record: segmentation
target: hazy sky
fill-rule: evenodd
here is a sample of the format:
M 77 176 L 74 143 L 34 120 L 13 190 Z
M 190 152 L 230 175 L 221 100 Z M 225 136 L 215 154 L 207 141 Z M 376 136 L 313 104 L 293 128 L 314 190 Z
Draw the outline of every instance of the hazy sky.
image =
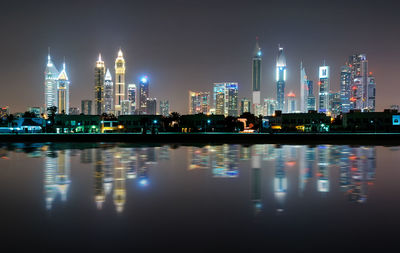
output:
M 44 102 L 44 73 L 47 57 L 47 47 L 51 46 L 51 55 L 57 67 L 61 68 L 64 55 L 71 84 L 70 93 L 71 106 L 80 106 L 81 99 L 94 99 L 94 65 L 100 51 L 107 66 L 113 72 L 118 49 L 122 48 L 126 62 L 126 83 L 137 83 L 141 75 L 148 75 L 150 80 L 150 97 L 170 100 L 171 110 L 187 114 L 188 90 L 211 91 L 213 82 L 234 81 L 239 83 L 239 97 L 251 97 L 251 58 L 255 42 L 255 36 L 259 36 L 263 52 L 261 97 L 276 97 L 274 68 L 279 43 L 284 47 L 288 68 L 286 92 L 293 91 L 298 94 L 300 78 L 299 66 L 302 59 L 309 77 L 316 82 L 318 66 L 325 60 L 327 65 L 331 66 L 331 90 L 339 90 L 340 67 L 352 53 L 367 53 L 369 69 L 376 76 L 377 88 L 377 109 L 382 110 L 392 104 L 399 104 L 400 86 L 398 74 L 400 70 L 400 16 L 398 12 L 400 5 L 393 1 L 363 1 L 359 0 L 311 1 L 252 1 L 248 0 L 238 1 L 167 1 L 113 1 L 22 1 L 14 0 L 1 3 L 0 28 L 1 35 L 0 60 L 0 106 L 9 105 L 12 112 L 25 111 L 27 106 L 42 106 Z

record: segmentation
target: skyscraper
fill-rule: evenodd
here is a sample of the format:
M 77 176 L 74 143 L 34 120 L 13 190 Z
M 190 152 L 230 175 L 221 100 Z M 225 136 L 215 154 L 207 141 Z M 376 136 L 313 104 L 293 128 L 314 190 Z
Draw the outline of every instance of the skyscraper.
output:
M 283 111 L 284 109 L 284 94 L 286 78 L 286 57 L 285 59 L 283 48 L 279 46 L 279 50 L 276 65 L 276 71 L 277 91 L 277 110 L 279 110 Z
M 260 97 L 261 71 L 261 65 L 262 57 L 261 59 L 262 54 L 261 49 L 258 42 L 258 36 L 256 39 L 256 43 L 255 48 L 253 53 L 252 70 L 252 79 L 253 99 L 253 111 L 255 115 L 257 115 L 261 114 L 260 109 L 261 108 L 260 103 Z
M 115 102 L 114 100 L 115 106 L 115 112 L 116 116 L 122 115 L 121 114 L 121 109 L 122 111 L 121 105 L 123 100 L 125 100 L 125 59 L 124 61 L 122 50 L 121 52 L 121 48 L 118 53 L 118 57 L 116 58 L 115 65 L 115 71 L 116 73 L 115 78 L 116 76 L 115 83 Z
M 92 100 L 82 100 L 81 103 L 81 113 L 83 113 L 85 115 L 91 115 L 92 113 Z
M 318 112 L 327 113 L 330 111 L 329 104 L 329 91 L 330 87 L 329 80 L 329 66 L 325 66 L 325 63 L 324 66 L 320 66 L 319 69 L 319 103 Z
M 296 96 L 293 92 L 289 92 L 289 94 L 287 96 L 287 112 L 289 113 L 293 113 L 297 111 Z
M 300 68 L 300 112 L 307 112 L 307 108 L 308 96 L 309 95 L 308 90 L 308 79 L 304 68 L 302 63 L 301 61 Z
M 63 68 L 57 79 L 57 104 L 58 112 L 68 114 L 69 112 L 69 88 L 70 84 L 65 68 L 65 61 L 63 64 Z
M 160 112 L 159 110 L 160 114 L 161 115 L 165 117 L 169 116 L 170 110 L 169 101 L 167 100 L 161 100 L 160 103 L 160 108 L 159 106 Z
M 57 106 L 57 79 L 59 75 L 59 73 L 52 61 L 49 52 L 48 56 L 48 60 L 44 74 L 45 74 L 44 92 L 45 97 L 44 106 L 45 112 L 47 115 L 47 108 L 54 106 Z
M 238 111 L 238 83 L 230 82 L 227 82 L 223 83 L 214 83 L 214 105 L 216 114 L 220 115 L 231 116 L 237 117 Z
M 109 69 L 107 69 L 106 74 L 104 80 L 104 112 L 108 114 L 114 114 L 113 105 L 114 107 L 113 98 L 114 88 L 113 86 L 112 77 Z
M 210 93 L 208 92 L 197 92 L 189 91 L 189 114 L 196 114 L 201 113 L 205 114 L 209 113 L 210 107 Z
M 376 85 L 375 78 L 370 71 L 370 74 L 368 78 L 368 93 L 367 108 L 365 108 L 369 111 L 374 112 L 375 110 L 376 92 Z
M 341 67 L 340 82 L 340 90 L 341 108 L 341 112 L 346 113 L 350 112 L 350 107 L 351 87 L 351 68 L 347 65 Z
M 246 112 L 250 112 L 251 110 L 251 101 L 249 99 L 245 98 L 243 98 L 242 100 L 241 98 L 240 111 L 240 115 L 241 115 Z
M 138 114 L 145 114 L 147 111 L 147 99 L 149 96 L 149 81 L 147 76 L 143 76 L 145 77 L 142 77 L 139 83 L 138 100 L 137 106 L 138 108 Z
M 95 94 L 94 93 L 95 112 L 98 116 L 102 114 L 104 110 L 103 105 L 104 107 L 103 89 L 105 73 L 105 67 L 104 62 L 101 58 L 101 54 L 99 54 L 99 57 L 96 63 L 95 70 L 95 82 L 94 86 Z
M 307 112 L 311 110 L 315 111 L 316 109 L 316 99 L 314 95 L 313 85 L 313 81 L 309 80 L 307 80 L 307 88 L 308 92 L 307 103 Z
M 270 98 L 266 98 L 265 100 L 264 98 L 264 116 L 272 116 L 274 114 L 277 107 L 277 101 L 274 99 Z
M 130 101 L 130 105 L 131 109 L 130 108 L 131 114 L 134 114 L 136 110 L 136 92 L 137 94 L 136 84 L 128 84 L 128 100 Z
M 147 98 L 146 103 L 146 114 L 151 115 L 156 115 L 157 103 L 157 102 L 156 98 Z
M 340 115 L 342 107 L 341 93 L 339 92 L 331 92 L 330 95 L 330 110 L 332 114 L 332 115 L 336 117 L 336 116 Z

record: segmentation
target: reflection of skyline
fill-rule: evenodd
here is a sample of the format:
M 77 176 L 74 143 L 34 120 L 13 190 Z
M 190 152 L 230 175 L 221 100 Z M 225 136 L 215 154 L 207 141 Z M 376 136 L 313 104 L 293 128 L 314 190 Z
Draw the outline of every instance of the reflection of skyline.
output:
M 269 201 L 267 192 L 272 191 L 275 204 L 266 207 L 275 206 L 276 211 L 281 212 L 288 207 L 288 193 L 297 192 L 296 196 L 301 197 L 308 195 L 312 191 L 324 193 L 320 196 L 328 197 L 327 193 L 337 194 L 334 188 L 338 187 L 346 198 L 353 203 L 363 203 L 367 201 L 370 187 L 374 185 L 376 165 L 376 148 L 372 146 L 359 147 L 322 145 L 315 146 L 263 145 L 253 145 L 248 147 L 224 144 L 226 145 L 195 147 L 186 147 L 187 153 L 188 169 L 201 169 L 210 170 L 212 178 L 237 178 L 241 175 L 249 175 L 249 188 L 251 200 L 255 213 L 260 213 L 264 209 L 264 201 Z M 7 152 L 11 150 L 18 152 L 27 151 L 44 156 L 44 197 L 47 209 L 51 210 L 55 202 L 61 201 L 66 202 L 71 188 L 71 156 L 79 151 L 81 157 L 79 161 L 86 163 L 92 159 L 94 194 L 93 199 L 98 209 L 102 209 L 105 202 L 112 201 L 118 211 L 123 211 L 126 203 L 128 187 L 133 183 L 139 187 L 146 187 L 150 185 L 149 168 L 163 157 L 164 161 L 162 166 L 168 166 L 170 152 L 185 152 L 176 148 L 135 146 L 130 147 L 106 144 L 97 147 L 91 146 L 87 149 L 72 149 L 67 145 L 50 144 L 50 146 L 42 144 L 35 144 L 35 148 L 25 146 L 21 144 L 12 149 L 2 147 L 2 156 L 13 159 Z M 272 188 L 264 187 L 272 184 Z M 239 167 L 242 171 L 239 175 Z

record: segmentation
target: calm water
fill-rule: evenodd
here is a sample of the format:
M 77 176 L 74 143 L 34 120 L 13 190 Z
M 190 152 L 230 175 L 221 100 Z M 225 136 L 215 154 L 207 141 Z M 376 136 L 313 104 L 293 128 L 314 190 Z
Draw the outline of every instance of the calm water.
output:
M 42 251 L 57 251 L 83 248 L 92 251 L 114 251 L 118 249 L 144 249 L 169 248 L 188 251 L 219 248 L 264 252 L 290 249 L 311 250 L 322 252 L 334 249 L 348 251 L 364 248 L 384 250 L 396 245 L 400 227 L 400 151 L 400 147 L 348 146 L 229 145 L 211 146 L 132 146 L 121 144 L 36 144 L 27 146 L 22 144 L 0 144 L 0 155 L 1 247 L 28 248 L 38 248 Z

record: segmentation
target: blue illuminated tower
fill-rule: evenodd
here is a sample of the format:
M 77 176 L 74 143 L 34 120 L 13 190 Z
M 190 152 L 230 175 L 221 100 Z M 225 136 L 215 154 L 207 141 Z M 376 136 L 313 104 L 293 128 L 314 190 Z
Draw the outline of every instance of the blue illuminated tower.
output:
M 260 95 L 261 74 L 261 65 L 262 57 L 261 59 L 262 54 L 261 49 L 258 42 L 258 37 L 256 37 L 256 43 L 255 48 L 253 53 L 252 72 L 252 79 L 253 99 L 253 112 L 256 116 L 257 115 L 261 114 Z
M 319 93 L 318 112 L 326 113 L 330 112 L 329 103 L 330 80 L 329 66 L 325 66 L 325 63 L 324 66 L 320 66 L 319 69 Z
M 284 53 L 283 48 L 279 46 L 279 50 L 276 65 L 276 71 L 277 91 L 277 110 L 279 110 L 283 111 L 284 107 L 284 94 L 286 78 L 286 61 Z
M 146 76 L 142 77 L 139 83 L 138 98 L 137 108 L 139 114 L 143 114 L 146 113 L 147 109 L 147 99 L 149 96 L 149 83 L 148 78 L 149 77 Z

